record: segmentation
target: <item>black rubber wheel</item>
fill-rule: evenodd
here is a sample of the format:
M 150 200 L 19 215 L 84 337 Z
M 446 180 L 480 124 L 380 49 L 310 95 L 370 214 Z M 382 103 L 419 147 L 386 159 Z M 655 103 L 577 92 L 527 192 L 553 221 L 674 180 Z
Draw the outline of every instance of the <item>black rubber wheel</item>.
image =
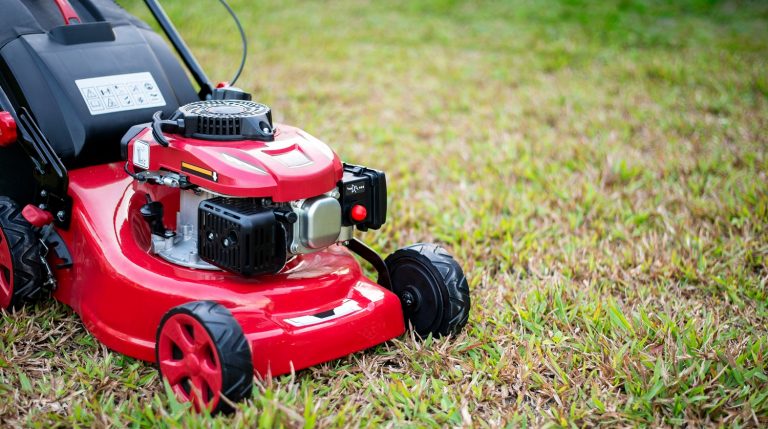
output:
M 35 302 L 46 293 L 44 274 L 46 271 L 42 257 L 43 247 L 33 226 L 27 222 L 17 204 L 8 197 L 0 197 L 0 308 L 13 309 Z
M 212 413 L 234 411 L 227 401 L 235 403 L 249 397 L 251 393 L 254 373 L 251 350 L 239 324 L 225 307 L 217 303 L 209 301 L 195 301 L 174 308 L 167 312 L 161 321 L 157 332 L 156 357 L 161 376 L 166 379 L 179 400 L 183 402 L 191 402 L 198 411 L 206 408 Z
M 387 257 L 385 261 L 391 280 L 393 291 L 400 297 L 406 325 L 412 327 L 416 334 L 422 337 L 430 335 L 437 337 L 459 333 L 468 321 L 470 306 L 470 296 L 467 280 L 460 266 L 446 250 L 437 245 L 420 243 L 398 250 Z

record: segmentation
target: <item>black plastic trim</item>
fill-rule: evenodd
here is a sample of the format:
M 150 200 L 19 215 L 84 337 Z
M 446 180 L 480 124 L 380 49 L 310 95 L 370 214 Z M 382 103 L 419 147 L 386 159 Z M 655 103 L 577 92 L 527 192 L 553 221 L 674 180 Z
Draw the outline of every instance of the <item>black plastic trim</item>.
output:
M 150 123 L 145 123 L 132 126 L 124 135 L 121 139 L 120 145 L 121 155 L 121 160 L 128 160 L 128 147 L 129 143 L 139 135 L 139 134 L 152 124 Z
M 81 23 L 77 25 L 67 25 L 56 27 L 50 30 L 49 37 L 60 44 L 69 45 L 73 45 L 86 43 L 107 42 L 115 41 L 116 39 L 111 23 L 107 22 L 96 22 L 92 23 Z
M 20 137 L 19 142 L 30 157 L 35 167 L 33 175 L 39 185 L 41 202 L 41 207 L 54 214 L 54 221 L 57 226 L 67 229 L 70 223 L 72 203 L 71 199 L 68 195 L 68 174 L 66 168 L 34 121 L 34 120 L 25 108 L 21 108 L 17 113 L 18 120 L 17 125 Z
M 49 250 L 54 252 L 56 257 L 60 262 L 56 264 L 56 269 L 63 269 L 73 267 L 73 259 L 63 239 L 56 230 L 56 229 L 49 225 L 44 227 L 42 233 L 42 238 Z

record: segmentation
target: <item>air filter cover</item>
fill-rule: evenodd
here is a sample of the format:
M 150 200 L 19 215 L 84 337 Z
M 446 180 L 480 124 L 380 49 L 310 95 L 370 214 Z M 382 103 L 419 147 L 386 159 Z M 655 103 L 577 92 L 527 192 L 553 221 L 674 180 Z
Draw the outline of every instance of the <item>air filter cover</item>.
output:
M 245 140 L 274 141 L 274 130 L 270 108 L 263 104 L 251 101 L 241 100 L 207 100 L 192 103 L 182 106 L 174 117 L 183 120 L 183 134 L 187 137 L 209 140 L 220 140 L 224 141 Z

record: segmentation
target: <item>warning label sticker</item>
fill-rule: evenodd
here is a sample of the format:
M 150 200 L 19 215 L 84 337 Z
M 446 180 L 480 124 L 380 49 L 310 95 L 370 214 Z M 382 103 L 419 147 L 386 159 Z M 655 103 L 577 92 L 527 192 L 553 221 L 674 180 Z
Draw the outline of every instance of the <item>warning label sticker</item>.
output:
M 161 107 L 167 105 L 152 75 L 148 72 L 137 73 L 107 76 L 76 80 L 75 82 L 82 95 L 91 115 L 95 115 L 155 107 Z
M 150 149 L 149 143 L 141 140 L 135 140 L 133 148 L 133 161 L 134 165 L 144 169 L 149 169 Z

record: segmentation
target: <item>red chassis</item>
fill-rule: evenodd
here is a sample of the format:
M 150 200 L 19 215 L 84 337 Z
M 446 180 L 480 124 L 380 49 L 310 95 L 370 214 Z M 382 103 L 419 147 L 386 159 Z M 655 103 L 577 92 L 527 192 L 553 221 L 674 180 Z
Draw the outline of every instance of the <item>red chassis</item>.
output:
M 125 174 L 122 162 L 70 171 L 70 194 L 73 199 L 72 221 L 69 229 L 59 231 L 73 258 L 73 267 L 55 271 L 58 285 L 54 297 L 73 308 L 81 317 L 87 329 L 100 341 L 113 350 L 150 362 L 155 361 L 155 336 L 162 317 L 171 308 L 191 301 L 214 300 L 228 309 L 239 323 L 251 347 L 254 370 L 262 374 L 279 375 L 337 358 L 372 346 L 402 334 L 405 330 L 400 300 L 397 296 L 364 276 L 358 263 L 346 248 L 337 245 L 320 252 L 295 257 L 279 274 L 249 278 L 222 271 L 195 270 L 171 264 L 149 253 L 150 230 L 138 210 L 146 202 L 145 193 L 171 207 L 179 202 L 178 189 L 139 184 Z M 339 307 L 347 309 L 344 315 L 315 324 L 302 327 L 301 318 Z M 166 223 L 173 229 L 174 221 L 167 215 Z

